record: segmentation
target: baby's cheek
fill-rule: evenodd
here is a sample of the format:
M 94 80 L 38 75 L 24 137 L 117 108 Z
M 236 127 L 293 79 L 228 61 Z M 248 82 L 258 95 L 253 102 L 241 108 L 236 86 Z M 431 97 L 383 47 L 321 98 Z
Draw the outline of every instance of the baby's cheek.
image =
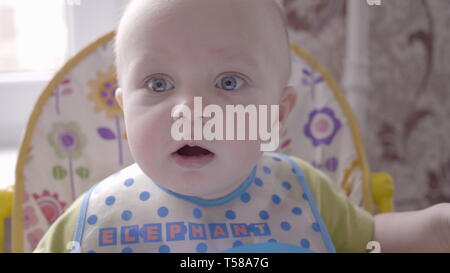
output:
M 153 158 L 154 158 L 162 153 L 158 150 L 162 146 L 161 140 L 164 138 L 162 134 L 166 131 L 168 131 L 164 129 L 164 122 L 159 122 L 157 114 L 152 115 L 151 113 L 145 115 L 139 116 L 129 117 L 127 121 L 127 131 L 129 140 L 129 144 L 132 154 L 136 161 L 141 161 L 143 160 L 148 161 L 151 157 L 148 155 L 154 155 Z M 146 162 L 147 165 L 150 162 Z
M 225 141 L 223 152 L 226 157 L 230 158 L 230 163 L 239 166 L 253 166 L 260 157 L 261 157 L 262 153 L 260 150 L 260 141 Z
M 152 146 L 147 144 L 147 142 L 151 141 L 150 137 L 151 137 L 148 133 L 149 131 L 144 127 L 138 125 L 138 124 L 134 124 L 129 126 L 129 144 L 131 151 L 132 154 L 135 160 L 139 163 L 145 158 L 144 155 L 149 152 L 148 149 L 151 149 Z

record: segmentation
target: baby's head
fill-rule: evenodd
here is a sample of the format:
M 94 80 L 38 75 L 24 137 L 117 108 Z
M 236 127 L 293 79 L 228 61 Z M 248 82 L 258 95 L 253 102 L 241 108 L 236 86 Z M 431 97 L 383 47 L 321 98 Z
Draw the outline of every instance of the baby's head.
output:
M 170 131 L 175 120 L 171 117 L 173 106 L 182 104 L 194 110 L 194 97 L 201 97 L 204 106 L 214 104 L 225 110 L 225 105 L 279 105 L 280 114 L 279 119 L 282 128 L 296 100 L 295 89 L 286 85 L 290 76 L 290 52 L 283 12 L 275 0 L 132 0 L 119 25 L 116 40 L 116 60 L 119 84 L 122 90 L 115 95 L 124 112 L 126 128 L 132 155 L 142 170 L 158 184 L 178 193 L 208 199 L 221 197 L 237 188 L 246 178 L 261 156 L 260 140 L 206 141 L 175 141 Z M 199 122 L 207 122 L 206 117 Z

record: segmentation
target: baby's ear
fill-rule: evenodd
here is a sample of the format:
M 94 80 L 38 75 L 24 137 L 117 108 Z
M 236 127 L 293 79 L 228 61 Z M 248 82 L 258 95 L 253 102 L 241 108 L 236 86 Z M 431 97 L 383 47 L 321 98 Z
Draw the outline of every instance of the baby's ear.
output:
M 123 110 L 123 96 L 122 89 L 119 87 L 118 87 L 115 92 L 115 98 L 117 102 L 121 109 L 122 108 Z
M 295 106 L 297 102 L 297 91 L 295 87 L 293 86 L 286 86 L 282 92 L 279 105 L 280 105 L 279 109 L 279 113 L 280 129 L 284 128 L 286 124 L 287 120 L 288 117 L 292 110 Z

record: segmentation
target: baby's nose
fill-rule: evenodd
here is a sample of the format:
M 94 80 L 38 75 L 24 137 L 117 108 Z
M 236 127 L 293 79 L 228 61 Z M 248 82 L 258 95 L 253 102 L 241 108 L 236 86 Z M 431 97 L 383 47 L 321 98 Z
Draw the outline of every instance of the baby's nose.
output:
M 192 113 L 194 113 L 194 109 L 198 109 L 196 110 L 201 111 L 209 105 L 214 105 L 218 102 L 214 95 L 206 94 L 193 94 L 195 95 L 190 94 L 186 94 L 177 100 L 177 104 L 181 104 L 184 105 L 190 109 L 191 109 Z
M 193 121 L 197 119 L 202 119 L 203 124 L 204 123 L 211 118 L 204 115 L 204 108 L 210 104 L 205 104 L 204 98 L 200 96 L 195 96 L 197 97 L 192 97 L 179 102 L 173 109 L 172 116 L 174 120 L 181 118 L 187 119 Z

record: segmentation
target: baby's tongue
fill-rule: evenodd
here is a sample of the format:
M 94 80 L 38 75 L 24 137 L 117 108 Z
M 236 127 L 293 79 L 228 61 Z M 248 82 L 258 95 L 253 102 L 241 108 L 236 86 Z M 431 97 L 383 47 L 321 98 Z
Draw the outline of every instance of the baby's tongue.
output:
M 198 146 L 195 146 L 191 147 L 187 145 L 185 145 L 185 146 L 180 149 L 179 149 L 177 153 L 183 156 L 201 156 L 211 154 L 211 152 L 205 149 Z

